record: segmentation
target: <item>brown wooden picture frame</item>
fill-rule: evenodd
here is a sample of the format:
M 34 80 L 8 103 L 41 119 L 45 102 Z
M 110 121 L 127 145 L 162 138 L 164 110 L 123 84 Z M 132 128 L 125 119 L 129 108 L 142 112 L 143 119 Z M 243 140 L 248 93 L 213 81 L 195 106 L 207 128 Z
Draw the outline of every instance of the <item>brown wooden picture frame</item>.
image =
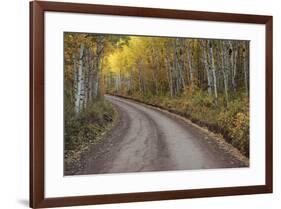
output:
M 115 203 L 162 200 L 207 197 L 215 196 L 238 195 L 265 193 L 272 193 L 273 177 L 272 172 L 273 168 L 272 149 L 273 151 L 272 136 L 273 120 L 272 118 L 273 112 L 272 104 L 273 98 L 272 82 L 273 60 L 273 16 L 268 16 L 207 12 L 144 8 L 134 7 L 112 6 L 85 4 L 69 3 L 47 2 L 34 1 L 30 3 L 30 207 L 35 208 L 40 208 L 64 206 L 72 206 L 96 204 Z M 265 25 L 266 39 L 266 63 L 265 67 L 266 73 L 266 119 L 265 123 L 266 125 L 266 157 L 265 161 L 266 179 L 264 185 L 202 189 L 167 191 L 118 194 L 81 196 L 50 198 L 46 198 L 44 194 L 44 96 L 44 11 L 96 14 L 143 17 L 170 18 L 175 19 L 228 22 L 260 24 Z

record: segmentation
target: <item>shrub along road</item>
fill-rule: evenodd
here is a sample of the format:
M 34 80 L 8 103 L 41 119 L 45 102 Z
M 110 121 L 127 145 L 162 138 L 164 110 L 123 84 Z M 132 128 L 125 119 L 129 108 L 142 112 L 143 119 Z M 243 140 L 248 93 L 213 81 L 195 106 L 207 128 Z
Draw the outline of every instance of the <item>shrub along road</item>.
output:
M 105 135 L 104 142 L 94 146 L 90 150 L 83 158 L 84 167 L 77 174 L 114 173 L 145 171 L 180 170 L 199 169 L 208 169 L 223 168 L 244 167 L 248 166 L 247 158 L 243 157 L 236 149 L 216 137 L 212 134 L 202 130 L 186 120 L 165 111 L 123 98 L 107 95 L 106 99 L 112 103 L 118 112 L 119 117 L 115 125 L 111 131 Z

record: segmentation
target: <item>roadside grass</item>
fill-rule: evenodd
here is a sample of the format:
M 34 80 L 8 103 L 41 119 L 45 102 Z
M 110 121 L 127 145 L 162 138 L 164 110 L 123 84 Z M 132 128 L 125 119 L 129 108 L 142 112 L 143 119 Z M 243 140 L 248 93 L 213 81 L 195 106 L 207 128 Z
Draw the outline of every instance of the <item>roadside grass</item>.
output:
M 121 96 L 133 99 L 137 101 L 156 106 L 190 119 L 192 122 L 206 128 L 211 131 L 222 135 L 224 139 L 238 149 L 241 153 L 247 157 L 249 157 L 249 101 L 247 96 L 242 93 L 237 93 L 236 98 L 232 95 L 231 100 L 226 107 L 226 102 L 224 97 L 220 97 L 217 101 L 211 96 L 210 96 L 205 92 L 198 90 L 194 92 L 186 91 L 180 96 L 171 97 L 166 95 L 158 96 L 135 94 L 127 95 L 129 94 L 118 94 Z
M 83 154 L 89 150 L 90 146 L 98 143 L 102 140 L 103 136 L 112 126 L 117 116 L 117 114 L 113 107 L 111 103 L 110 103 L 104 99 L 99 100 L 90 106 L 78 115 L 76 115 L 72 112 L 65 113 L 64 124 L 64 175 L 71 175 L 78 171 L 84 165 L 80 162 Z

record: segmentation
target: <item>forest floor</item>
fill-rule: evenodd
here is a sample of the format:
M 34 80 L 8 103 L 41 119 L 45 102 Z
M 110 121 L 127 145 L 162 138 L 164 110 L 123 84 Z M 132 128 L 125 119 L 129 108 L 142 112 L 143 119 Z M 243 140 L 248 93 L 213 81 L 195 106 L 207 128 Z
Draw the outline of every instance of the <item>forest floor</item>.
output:
M 65 123 L 65 136 L 64 151 L 64 175 L 72 175 L 83 168 L 84 164 L 82 163 L 83 161 L 84 155 L 88 153 L 91 147 L 103 143 L 104 135 L 114 126 L 117 119 L 118 115 L 115 109 L 112 104 L 104 99 L 101 99 L 93 105 L 87 109 L 81 114 L 77 116 L 68 116 Z
M 249 166 L 249 160 L 235 148 L 226 142 L 220 136 L 213 133 L 196 125 L 187 119 L 176 114 L 148 105 L 134 101 L 114 96 L 107 95 L 106 99 L 112 103 L 118 113 L 118 118 L 111 130 L 106 133 L 103 137 L 102 142 L 91 146 L 88 152 L 86 152 L 80 162 L 83 166 L 75 175 L 106 173 L 122 173 L 127 172 L 150 171 L 184 170 L 199 169 L 233 168 Z

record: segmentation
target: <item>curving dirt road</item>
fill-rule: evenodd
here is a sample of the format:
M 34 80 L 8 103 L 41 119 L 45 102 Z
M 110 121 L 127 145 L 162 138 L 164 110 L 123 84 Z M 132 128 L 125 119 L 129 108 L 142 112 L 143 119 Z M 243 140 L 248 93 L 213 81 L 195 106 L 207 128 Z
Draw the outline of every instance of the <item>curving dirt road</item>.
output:
M 178 170 L 223 168 L 238 167 L 245 167 L 246 164 L 221 148 L 208 134 L 197 128 L 193 125 L 170 114 L 130 100 L 112 96 L 106 96 L 106 99 L 110 101 L 115 107 L 119 114 L 119 118 L 116 124 L 110 132 L 105 137 L 102 144 L 93 146 L 88 154 L 84 158 L 84 167 L 78 174 L 115 173 L 146 171 Z

